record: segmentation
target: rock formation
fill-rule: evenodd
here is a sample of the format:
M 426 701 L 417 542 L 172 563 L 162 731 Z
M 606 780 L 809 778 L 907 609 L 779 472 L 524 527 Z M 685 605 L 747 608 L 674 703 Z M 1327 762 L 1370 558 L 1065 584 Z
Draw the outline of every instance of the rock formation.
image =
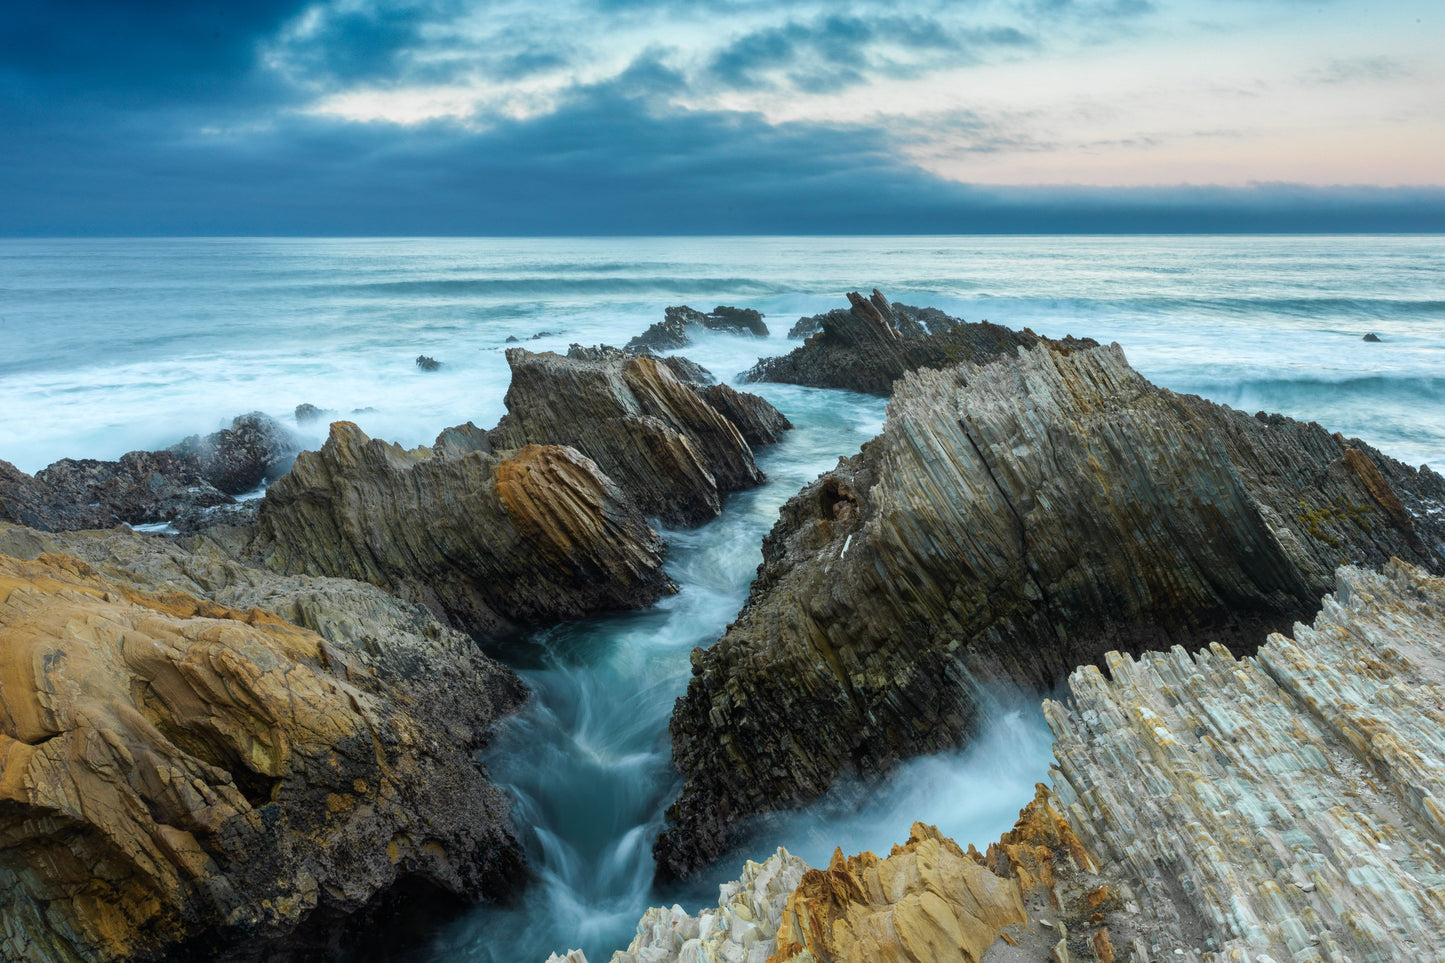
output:
M 519 347 L 506 351 L 513 377 L 505 399 L 508 413 L 490 434 L 494 447 L 519 447 L 526 444 L 569 445 L 591 458 L 647 514 L 670 524 L 696 524 L 720 513 L 722 495 L 760 484 L 763 479 L 748 444 L 731 421 L 687 386 L 665 365 L 650 357 L 623 355 L 596 361 L 578 361 L 550 353 L 535 354 Z M 760 411 L 771 406 L 759 399 L 748 404 Z
M 658 356 L 648 347 L 621 349 L 605 344 L 587 347 L 574 343 L 569 346 L 566 357 L 575 361 L 595 362 L 614 361 L 636 356 L 651 357 L 668 367 L 680 381 L 701 385 L 712 385 L 717 380 L 709 370 L 681 355 Z
M 407 880 L 467 899 L 501 898 L 517 886 L 522 856 L 506 815 L 507 804 L 473 760 L 492 719 L 518 705 L 524 694 L 514 674 L 483 657 L 469 640 L 370 586 L 324 579 L 281 578 L 120 530 L 56 535 L 0 524 L 0 552 L 37 555 L 32 561 L 0 556 L 0 932 L 0 957 L 13 960 L 92 961 L 153 958 L 169 952 L 198 959 L 243 946 L 242 956 L 264 959 L 283 937 L 289 950 L 328 944 L 327 925 Z M 74 556 L 46 553 L 59 547 L 90 555 L 109 575 Z
M 193 527 L 213 517 L 208 510 L 237 504 L 232 496 L 243 494 L 284 473 L 299 446 L 291 434 L 266 415 L 256 412 L 235 418 L 231 427 L 204 437 L 194 435 L 166 451 L 131 451 L 115 461 L 63 459 L 30 476 L 0 461 L 0 518 L 40 529 L 56 531 L 106 527 L 122 522 L 140 524 L 167 522 L 184 516 Z
M 755 394 L 739 392 L 724 383 L 695 387 L 696 392 L 704 401 L 734 424 L 749 446 L 756 447 L 775 443 L 781 440 L 783 433 L 793 427 L 789 419 L 769 403 Z
M 843 389 L 885 395 L 904 372 L 921 368 L 939 368 L 966 361 L 981 363 L 996 357 L 1010 355 L 1020 347 L 1031 347 L 1043 340 L 1027 328 L 1021 332 L 987 322 L 972 324 L 956 320 L 934 309 L 920 309 L 891 304 L 876 288 L 868 300 L 855 291 L 848 295 L 852 308 L 818 316 L 820 331 L 788 355 L 760 360 L 757 365 L 739 377 L 748 382 L 775 382 Z M 1090 346 L 1094 342 L 1066 340 L 1065 345 Z
M 692 681 L 672 715 L 673 760 L 687 782 L 655 849 L 662 876 L 685 876 L 724 851 L 742 820 L 759 813 L 793 806 L 820 795 L 843 771 L 876 777 L 901 758 L 956 745 L 976 726 L 975 683 L 1001 679 L 1043 692 L 1113 648 L 1130 651 L 1221 642 L 1245 652 L 1269 632 L 1311 615 L 1341 562 L 1381 565 L 1393 555 L 1438 570 L 1445 481 L 1427 469 L 1416 471 L 1310 424 L 1242 413 L 1155 387 L 1129 368 L 1117 346 L 1069 351 L 1045 344 L 1007 361 L 909 373 L 896 386 L 883 434 L 790 500 L 764 544 L 764 560 L 744 611 L 717 645 L 694 653 Z
M 893 314 L 902 320 L 895 326 L 905 333 L 914 332 L 919 328 L 931 333 L 943 332 L 962 322 L 938 309 L 930 307 L 919 307 L 890 302 L 890 307 Z M 824 322 L 832 313 L 847 314 L 841 308 L 833 312 L 800 318 L 789 330 L 787 338 L 801 341 L 823 330 Z
M 426 447 L 410 450 L 368 437 L 350 422 L 335 422 L 325 445 L 318 452 L 302 452 L 288 474 L 271 486 L 259 510 L 256 549 L 272 571 L 359 579 L 386 588 L 407 600 L 421 602 L 454 625 L 484 635 L 497 635 L 521 626 L 582 616 L 599 610 L 643 607 L 672 589 L 661 567 L 663 545 L 629 498 L 588 458 L 571 448 L 550 445 L 491 451 L 479 448 L 457 455 Z M 476 443 L 476 433 L 453 429 L 442 438 L 454 451 Z
M 761 313 L 755 310 L 723 306 L 717 306 L 713 312 L 706 314 L 684 305 L 666 307 L 664 321 L 653 324 L 647 331 L 627 342 L 626 349 L 670 350 L 684 347 L 692 343 L 691 329 L 705 329 L 733 334 L 767 337 L 769 332 Z
M 285 473 L 300 447 L 294 436 L 273 419 L 261 412 L 253 412 L 234 419 L 231 427 L 203 437 L 191 436 L 169 450 L 194 465 L 200 476 L 217 489 L 230 495 L 245 494 Z
M 1070 677 L 1073 705 L 1045 705 L 1056 742 L 1058 799 L 1080 839 L 1117 875 L 1132 882 L 1126 895 L 1143 917 L 1160 921 L 1155 954 L 1181 948 L 1187 961 L 1213 951 L 1227 958 L 1324 959 L 1418 959 L 1445 945 L 1445 904 L 1438 891 L 1445 869 L 1445 747 L 1438 738 L 1445 707 L 1445 582 L 1395 560 L 1378 573 L 1345 566 L 1313 626 L 1296 625 L 1292 639 L 1273 635 L 1254 658 L 1238 659 L 1218 644 L 1192 655 L 1181 649 L 1147 653 L 1138 660 L 1113 652 L 1107 662 L 1112 681 L 1091 665 Z

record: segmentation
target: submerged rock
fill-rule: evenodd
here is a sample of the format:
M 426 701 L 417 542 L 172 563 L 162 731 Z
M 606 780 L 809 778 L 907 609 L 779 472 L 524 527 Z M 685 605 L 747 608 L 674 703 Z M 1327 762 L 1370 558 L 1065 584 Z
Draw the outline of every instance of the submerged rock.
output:
M 738 427 L 655 358 L 626 354 L 585 361 L 512 347 L 506 352 L 513 376 L 505 400 L 508 413 L 490 434 L 495 447 L 519 447 L 526 444 L 568 445 L 587 455 L 647 514 L 670 524 L 697 524 L 720 513 L 722 495 L 761 484 L 764 477 Z M 748 405 L 771 408 L 758 399 Z
M 666 307 L 664 321 L 653 324 L 646 332 L 630 340 L 626 347 L 632 349 L 670 350 L 684 347 L 692 343 L 691 329 L 703 329 L 733 334 L 767 337 L 769 332 L 761 313 L 755 310 L 718 305 L 712 313 L 703 313 L 685 305 Z
M 443 363 L 429 356 L 421 355 L 416 358 L 415 363 L 416 367 L 426 372 L 433 372 L 439 370 Z
M 1379 343 L 1383 340 L 1380 337 L 1373 333 L 1368 333 L 1361 339 L 1366 342 Z
M 672 588 L 662 568 L 663 545 L 629 498 L 592 461 L 571 448 L 553 445 L 453 454 L 425 447 L 410 450 L 368 437 L 350 422 L 335 422 L 325 445 L 318 452 L 302 452 L 288 474 L 271 486 L 259 509 L 257 547 L 272 571 L 360 579 L 383 587 L 408 600 L 421 602 L 452 624 L 483 635 L 501 634 L 522 626 L 578 617 L 601 610 L 644 607 Z
M 886 395 L 903 372 L 924 368 L 939 368 L 962 362 L 983 363 L 993 358 L 1012 355 L 1019 347 L 1031 347 L 1045 340 L 1026 329 L 1020 332 L 987 322 L 973 324 L 960 321 L 931 308 L 919 309 L 890 303 L 876 288 L 869 299 L 856 292 L 848 293 L 851 308 L 817 316 L 820 331 L 788 355 L 760 360 L 757 365 L 739 377 L 748 382 L 778 382 Z M 1095 342 L 1067 339 L 1059 344 L 1085 348 Z M 801 319 L 794 331 L 806 329 L 808 319 Z
M 402 882 L 418 882 L 463 899 L 498 899 L 517 888 L 523 861 L 503 797 L 472 758 L 495 717 L 514 708 L 525 695 L 515 675 L 483 657 L 467 639 L 372 587 L 332 580 L 282 579 L 121 531 L 54 535 L 0 524 L 0 551 L 67 548 L 95 557 L 106 573 L 72 556 L 0 557 L 0 677 L 6 711 L 0 718 L 0 956 L 12 960 L 101 961 L 213 955 L 237 946 L 258 960 L 284 940 L 287 952 L 332 945 L 332 925 Z M 185 590 L 204 586 L 211 595 L 232 597 L 236 607 Z
M 1007 361 L 909 373 L 896 386 L 882 435 L 789 501 L 764 544 L 764 560 L 743 612 L 717 645 L 693 653 L 693 678 L 671 717 L 674 762 L 687 781 L 655 849 L 660 875 L 682 877 L 721 854 L 747 817 L 815 799 L 844 771 L 877 777 L 901 758 L 954 746 L 975 730 L 975 685 L 999 679 L 1044 691 L 1113 648 L 1129 651 L 1219 642 L 1250 651 L 1267 632 L 1311 616 L 1341 560 L 1380 566 L 1393 555 L 1438 569 L 1445 536 L 1433 509 L 1445 504 L 1445 481 L 1427 469 L 1416 472 L 1360 444 L 1280 416 L 1254 417 L 1155 387 L 1129 368 L 1118 346 L 1068 352 L 1043 345 Z

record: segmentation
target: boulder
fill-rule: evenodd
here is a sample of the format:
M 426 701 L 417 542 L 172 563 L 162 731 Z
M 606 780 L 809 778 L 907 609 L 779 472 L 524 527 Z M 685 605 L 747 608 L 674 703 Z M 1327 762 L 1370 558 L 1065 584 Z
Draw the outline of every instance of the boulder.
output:
M 579 360 L 512 347 L 506 353 L 513 375 L 505 400 L 508 412 L 490 434 L 494 447 L 513 448 L 528 444 L 568 445 L 587 455 L 625 492 L 645 515 L 658 517 L 666 524 L 696 524 L 719 514 L 723 494 L 759 485 L 764 477 L 737 426 L 681 381 L 664 362 L 623 352 L 605 360 Z
M 253 412 L 234 419 L 231 427 L 203 437 L 191 436 L 169 450 L 194 465 L 199 475 L 221 492 L 234 496 L 250 492 L 285 473 L 301 446 L 294 436 L 273 419 L 261 412 Z
M 303 403 L 296 406 L 294 410 L 294 419 L 298 426 L 303 426 L 313 424 L 324 419 L 328 420 L 338 412 L 330 409 L 323 409 L 309 403 Z
M 155 452 L 135 451 L 124 454 L 116 462 L 91 459 L 62 459 L 36 473 L 35 480 L 51 505 L 95 509 L 99 514 L 99 521 L 82 510 L 80 518 L 63 512 L 59 518 L 73 518 L 86 523 L 84 527 L 107 527 L 118 523 L 143 524 L 169 521 L 185 509 L 196 508 L 202 509 L 235 502 L 231 496 L 219 490 L 202 475 L 199 461 L 190 455 L 167 450 Z
M 1379 343 L 1383 340 L 1374 333 L 1368 333 L 1361 339 L 1366 342 Z
M 473 759 L 494 718 L 519 704 L 525 693 L 513 673 L 483 657 L 469 640 L 372 587 L 326 580 L 283 579 L 186 553 L 173 544 L 120 531 L 55 535 L 0 524 L 4 552 L 70 547 L 94 556 L 113 576 L 73 556 L 41 553 L 31 560 L 0 556 L 0 761 L 0 956 L 13 960 L 96 961 L 217 956 L 237 950 L 253 959 L 320 953 L 337 939 L 335 924 L 401 886 L 416 885 L 467 900 L 500 899 L 518 889 L 523 855 L 507 818 L 507 803 Z M 184 590 L 205 585 L 243 608 Z M 279 618 L 279 608 L 324 631 Z
M 410 601 L 422 602 L 446 622 L 489 637 L 530 625 L 578 617 L 602 610 L 645 607 L 673 588 L 662 570 L 663 545 L 630 499 L 591 460 L 572 448 L 553 445 L 451 454 L 424 446 L 411 450 L 368 437 L 351 422 L 335 422 L 321 450 L 299 454 L 291 471 L 270 487 L 260 507 L 255 549 L 272 571 L 357 579 L 381 586 Z
M 972 324 L 959 321 L 931 308 L 920 309 L 894 305 L 875 288 L 870 299 L 855 292 L 849 293 L 850 308 L 818 316 L 819 331 L 788 355 L 766 359 L 738 377 L 747 382 L 775 382 L 852 390 L 885 396 L 902 373 L 921 368 L 939 368 L 963 362 L 982 363 L 993 358 L 1012 355 L 1019 347 L 1031 347 L 1044 340 L 1030 330 L 1016 331 L 987 322 Z M 1095 342 L 1066 339 L 1061 345 L 1087 347 Z M 808 319 L 802 319 L 794 330 L 806 329 Z
M 876 778 L 901 758 L 951 747 L 967 739 L 977 723 L 976 685 L 1000 681 L 1044 692 L 1110 650 L 1138 651 L 1219 642 L 1249 652 L 1267 633 L 1311 616 L 1341 561 L 1380 566 L 1393 556 L 1439 569 L 1445 481 L 1428 469 L 1412 470 L 1361 444 L 1280 416 L 1255 417 L 1157 388 L 1131 369 L 1118 346 L 1069 351 L 1042 344 L 1009 360 L 908 373 L 896 385 L 883 433 L 788 502 L 764 544 L 764 559 L 744 610 L 718 644 L 693 656 L 693 677 L 672 718 L 673 756 L 686 782 L 655 849 L 662 876 L 684 877 L 724 852 L 744 819 L 816 798 L 844 771 Z
M 703 329 L 739 335 L 767 337 L 769 332 L 761 313 L 752 309 L 741 309 L 729 306 L 717 306 L 712 313 L 704 313 L 684 305 L 666 307 L 664 320 L 654 324 L 642 334 L 630 340 L 626 347 L 632 349 L 673 350 L 692 344 L 691 329 Z

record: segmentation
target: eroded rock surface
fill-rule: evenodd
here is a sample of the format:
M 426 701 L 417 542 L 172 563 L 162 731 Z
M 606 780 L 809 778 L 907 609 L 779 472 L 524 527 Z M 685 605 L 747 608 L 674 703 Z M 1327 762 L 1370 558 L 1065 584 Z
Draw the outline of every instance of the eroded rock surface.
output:
M 968 323 L 954 319 L 932 308 L 922 309 L 893 304 L 875 288 L 870 299 L 854 291 L 848 295 L 851 307 L 816 316 L 819 331 L 788 355 L 760 360 L 756 366 L 740 376 L 746 382 L 776 382 L 841 389 L 886 395 L 903 372 L 923 368 L 939 368 L 963 362 L 981 363 L 995 357 L 1010 355 L 1020 347 L 1031 347 L 1045 340 L 1026 329 L 1021 332 L 987 322 Z M 1069 338 L 1065 343 L 1078 346 L 1092 346 L 1092 341 L 1076 342 Z M 793 331 L 806 331 L 808 319 L 802 319 Z
M 482 656 L 467 639 L 370 586 L 332 580 L 284 579 L 123 531 L 52 534 L 0 525 L 4 552 L 68 547 L 93 556 L 114 578 L 73 556 L 0 557 L 0 931 L 0 956 L 45 962 L 145 959 L 172 952 L 199 957 L 230 950 L 263 959 L 282 937 L 289 952 L 328 938 L 314 929 L 319 920 L 354 912 L 403 879 L 469 899 L 499 898 L 517 887 L 522 858 L 500 794 L 472 759 L 494 717 L 515 707 L 524 695 L 516 676 Z M 320 629 L 304 628 L 260 607 L 237 608 L 186 590 L 205 586 L 212 596 L 266 603 Z
M 360 579 L 383 587 L 408 600 L 421 602 L 453 624 L 484 635 L 502 634 L 524 625 L 577 617 L 600 610 L 643 607 L 672 589 L 661 567 L 663 545 L 629 498 L 590 459 L 571 448 L 551 445 L 451 454 L 423 446 L 412 450 L 368 437 L 350 422 L 335 422 L 321 450 L 299 454 L 291 471 L 270 487 L 259 511 L 257 548 L 272 571 Z M 456 452 L 476 443 L 475 434 L 454 428 L 447 449 Z
M 301 446 L 290 432 L 264 413 L 253 412 L 235 418 L 231 426 L 206 436 L 191 436 L 169 450 L 194 465 L 200 476 L 217 489 L 230 495 L 244 494 L 285 473 Z
M 717 306 L 712 313 L 705 313 L 684 305 L 666 307 L 664 320 L 649 327 L 646 332 L 630 340 L 625 347 L 632 349 L 670 350 L 684 347 L 692 343 L 692 329 L 702 329 L 740 335 L 767 337 L 769 332 L 761 313 L 752 309 L 744 309 L 728 306 Z
M 1248 652 L 1268 633 L 1312 616 L 1341 561 L 1380 565 L 1393 555 L 1438 569 L 1442 480 L 1427 469 L 1416 471 L 1309 423 L 1255 417 L 1159 389 L 1130 369 L 1117 346 L 1065 352 L 1042 345 L 1012 360 L 909 373 L 896 387 L 883 434 L 789 501 L 764 545 L 764 560 L 744 611 L 717 645 L 693 655 L 693 678 L 671 721 L 674 760 L 687 782 L 655 849 L 660 874 L 683 877 L 723 852 L 743 819 L 817 797 L 844 771 L 877 777 L 901 758 L 957 745 L 976 725 L 975 684 L 998 679 L 1044 691 L 1113 648 L 1129 651 L 1222 642 Z
M 694 524 L 712 518 L 721 511 L 721 495 L 761 484 L 763 477 L 738 427 L 676 376 L 666 364 L 649 357 L 624 354 L 588 362 L 514 347 L 506 352 L 513 376 L 505 401 L 508 413 L 490 434 L 496 447 L 519 447 L 526 444 L 568 445 L 587 455 L 649 516 L 655 516 L 670 524 Z M 752 405 L 772 407 L 758 398 Z
M 1221 645 L 1191 654 L 1182 649 L 1108 658 L 1109 678 L 1092 665 L 1071 676 L 1072 706 L 1049 702 L 1045 712 L 1057 739 L 1055 781 L 1062 814 L 1108 873 L 1130 882 L 1122 895 L 1139 919 L 1158 922 L 1141 947 L 1155 959 L 1396 960 L 1432 958 L 1445 942 L 1445 806 L 1445 747 L 1440 738 L 1445 702 L 1445 583 L 1417 568 L 1391 561 L 1381 573 L 1345 566 L 1313 626 L 1296 625 L 1291 638 L 1274 634 L 1254 658 L 1237 658 Z

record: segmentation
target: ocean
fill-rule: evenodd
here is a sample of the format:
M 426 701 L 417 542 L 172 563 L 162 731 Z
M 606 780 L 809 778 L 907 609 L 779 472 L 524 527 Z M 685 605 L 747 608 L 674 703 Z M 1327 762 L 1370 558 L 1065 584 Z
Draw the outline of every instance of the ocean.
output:
M 133 239 L 0 240 L 0 457 L 32 472 L 63 456 L 111 458 L 133 448 L 159 448 L 258 408 L 289 424 L 298 403 L 335 410 L 374 436 L 411 445 L 429 442 L 441 428 L 469 420 L 488 428 L 504 413 L 508 337 L 533 350 L 565 350 L 568 344 L 622 343 L 662 318 L 665 305 L 756 307 L 773 331 L 767 341 L 709 334 L 683 353 L 725 379 L 794 345 L 784 335 L 797 318 L 844 305 L 846 291 L 880 288 L 891 300 L 1050 334 L 1120 342 L 1133 365 L 1157 384 L 1245 409 L 1279 411 L 1364 440 L 1407 463 L 1445 466 L 1445 240 L 1438 236 L 1171 237 L 999 237 L 494 239 Z M 520 670 L 536 697 L 502 728 L 484 758 L 495 781 L 508 788 L 536 878 L 519 907 L 472 910 L 441 924 L 376 933 L 373 959 L 523 962 L 580 945 L 596 963 L 626 944 L 645 906 L 678 900 L 691 911 L 716 900 L 716 885 L 782 844 L 818 865 L 833 851 L 888 850 L 918 818 L 981 848 L 1009 826 L 1051 764 L 1050 740 L 1035 700 L 999 692 L 986 733 L 966 750 L 910 762 L 883 787 L 853 787 L 764 829 L 693 889 L 654 893 L 650 846 L 675 788 L 665 725 L 674 700 L 686 687 L 690 649 L 714 641 L 742 605 L 766 534 L 784 500 L 882 428 L 884 401 L 851 393 L 753 385 L 798 425 L 784 442 L 760 453 L 768 484 L 731 498 L 722 517 L 696 529 L 669 531 L 669 571 L 683 589 L 653 609 L 551 628 L 500 654 Z M 443 362 L 435 373 L 414 366 L 423 353 Z

